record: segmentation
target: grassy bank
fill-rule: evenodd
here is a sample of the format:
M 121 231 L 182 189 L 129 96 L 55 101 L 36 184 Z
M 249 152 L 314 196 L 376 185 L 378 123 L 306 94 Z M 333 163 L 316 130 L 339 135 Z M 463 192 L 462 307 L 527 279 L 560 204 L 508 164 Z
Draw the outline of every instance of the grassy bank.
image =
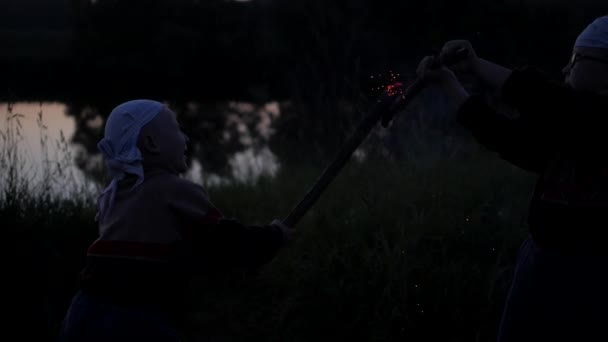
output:
M 441 337 L 441 341 L 493 341 L 513 269 L 516 252 L 525 233 L 525 214 L 532 178 L 487 154 L 475 159 L 445 161 L 426 168 L 383 160 L 348 167 L 300 224 L 300 237 L 255 279 L 209 285 L 207 280 L 201 280 L 205 291 L 195 287 L 196 309 L 191 330 L 210 336 L 254 337 L 269 341 L 357 340 L 378 341 L 407 340 L 426 341 Z M 274 216 L 286 215 L 318 174 L 315 170 L 297 168 L 250 188 L 240 186 L 211 193 L 215 202 L 228 213 L 249 222 L 267 222 Z
M 299 237 L 257 276 L 233 276 L 221 279 L 197 279 L 191 287 L 191 311 L 186 329 L 193 338 L 214 337 L 218 340 L 249 339 L 270 341 L 357 340 L 429 340 L 430 336 L 444 337 L 443 341 L 489 341 L 493 339 L 510 279 L 516 251 L 525 233 L 525 213 L 531 182 L 530 176 L 489 155 L 473 159 L 445 161 L 425 168 L 384 160 L 349 165 L 299 225 Z M 93 221 L 94 211 L 91 201 L 35 198 L 0 206 L 0 220 L 9 237 L 10 266 L 7 274 L 15 302 L 11 313 L 18 322 L 31 327 L 26 333 L 54 332 L 75 286 L 75 276 L 82 264 L 84 252 L 96 233 Z M 290 166 L 272 179 L 263 179 L 254 185 L 235 185 L 211 189 L 212 200 L 228 215 L 249 223 L 264 223 L 287 214 L 317 177 L 321 170 Z

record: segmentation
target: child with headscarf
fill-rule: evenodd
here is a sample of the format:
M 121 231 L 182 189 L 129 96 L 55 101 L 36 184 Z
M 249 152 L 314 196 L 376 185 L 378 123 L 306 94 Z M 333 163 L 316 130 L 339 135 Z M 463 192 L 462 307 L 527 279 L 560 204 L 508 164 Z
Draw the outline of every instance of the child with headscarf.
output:
M 537 68 L 523 67 L 512 70 L 478 57 L 469 42 L 461 40 L 446 42 L 439 57 L 440 61 L 452 58 L 464 49 L 468 54 L 467 59 L 451 68 L 455 71 L 475 76 L 498 95 L 503 103 L 515 109 L 519 115 L 514 118 L 501 115 L 494 110 L 481 94 L 470 94 L 461 84 L 453 71 L 444 66 L 434 69 L 429 66 L 435 57 L 427 57 L 419 65 L 418 73 L 423 79 L 440 84 L 458 108 L 457 121 L 470 130 L 478 141 L 513 164 L 537 174 L 539 178 L 530 203 L 528 221 L 530 235 L 521 246 L 512 285 L 506 303 L 498 335 L 498 341 L 608 341 L 608 194 L 608 151 L 605 141 L 608 113 L 608 15 L 596 19 L 583 30 L 575 42 L 571 59 L 564 69 L 565 83 L 552 82 Z
M 97 145 L 104 156 L 112 181 L 99 197 L 98 211 L 99 237 L 88 249 L 86 265 L 79 277 L 80 289 L 74 297 L 63 324 L 60 338 L 64 341 L 179 341 L 179 336 L 173 319 L 179 308 L 180 296 L 189 277 L 201 271 L 218 272 L 228 269 L 253 270 L 269 262 L 294 232 L 277 220 L 266 226 L 246 226 L 236 220 L 225 218 L 220 210 L 214 206 L 204 188 L 179 176 L 187 170 L 186 158 L 187 138 L 180 130 L 175 114 L 160 102 L 149 100 L 133 100 L 119 105 L 111 113 L 106 122 L 104 138 Z

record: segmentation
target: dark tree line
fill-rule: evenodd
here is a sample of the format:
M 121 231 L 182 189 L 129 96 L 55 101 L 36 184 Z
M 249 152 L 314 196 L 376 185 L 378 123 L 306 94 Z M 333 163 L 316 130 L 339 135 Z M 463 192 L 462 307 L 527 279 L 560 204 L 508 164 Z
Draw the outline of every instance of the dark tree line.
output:
M 217 148 L 207 148 L 204 156 L 198 156 L 212 168 L 223 169 L 226 155 L 243 147 L 236 141 L 223 141 L 221 132 L 232 129 L 225 119 L 228 101 L 248 101 L 261 106 L 269 100 L 279 101 L 281 113 L 272 142 L 273 149 L 283 161 L 298 160 L 300 154 L 293 151 L 309 151 L 322 160 L 332 157 L 352 127 L 377 94 L 369 89 L 374 85 L 369 76 L 394 70 L 406 83 L 412 79 L 416 64 L 424 55 L 436 52 L 445 40 L 460 38 L 472 40 L 480 55 L 510 66 L 533 64 L 540 66 L 556 78 L 569 56 L 572 44 L 577 34 L 592 18 L 606 13 L 606 6 L 598 1 L 538 3 L 534 1 L 496 0 L 489 1 L 473 0 L 450 1 L 446 0 L 409 1 L 385 0 L 263 0 L 244 2 L 220 0 L 70 0 L 68 22 L 73 31 L 70 55 L 49 65 L 35 60 L 4 63 L 6 97 L 60 100 L 70 104 L 70 113 L 80 122 L 75 141 L 95 151 L 94 143 L 100 138 L 100 130 L 86 127 L 85 121 L 96 115 L 104 117 L 115 104 L 134 97 L 156 98 L 170 101 L 178 111 L 185 112 L 189 102 L 195 102 L 200 111 L 186 116 L 194 144 L 219 144 Z

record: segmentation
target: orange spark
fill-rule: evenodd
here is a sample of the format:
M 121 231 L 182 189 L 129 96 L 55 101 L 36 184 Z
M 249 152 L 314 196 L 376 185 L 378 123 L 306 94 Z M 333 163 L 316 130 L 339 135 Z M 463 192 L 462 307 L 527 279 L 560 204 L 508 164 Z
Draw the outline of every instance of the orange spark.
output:
M 394 70 L 390 70 L 384 74 L 370 75 L 370 79 L 374 81 L 375 85 L 370 89 L 377 90 L 382 93 L 391 97 L 396 96 L 403 96 L 405 91 L 403 83 L 399 82 L 400 74 L 393 71 Z

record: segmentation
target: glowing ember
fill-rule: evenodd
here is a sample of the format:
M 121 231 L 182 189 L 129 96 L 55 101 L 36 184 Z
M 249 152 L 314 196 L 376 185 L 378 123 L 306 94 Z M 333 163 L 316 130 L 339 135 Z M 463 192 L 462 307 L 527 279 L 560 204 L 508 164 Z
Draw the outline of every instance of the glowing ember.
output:
M 372 92 L 377 93 L 382 93 L 387 95 L 391 97 L 395 96 L 404 95 L 404 87 L 403 83 L 399 82 L 398 78 L 401 74 L 396 74 L 392 71 L 389 71 L 386 75 L 380 74 L 376 75 L 371 75 L 370 78 L 377 84 L 371 88 Z
M 395 82 L 397 83 L 391 84 L 386 86 L 386 90 L 385 91 L 388 95 L 392 97 L 393 96 L 403 94 L 403 84 L 399 82 Z

